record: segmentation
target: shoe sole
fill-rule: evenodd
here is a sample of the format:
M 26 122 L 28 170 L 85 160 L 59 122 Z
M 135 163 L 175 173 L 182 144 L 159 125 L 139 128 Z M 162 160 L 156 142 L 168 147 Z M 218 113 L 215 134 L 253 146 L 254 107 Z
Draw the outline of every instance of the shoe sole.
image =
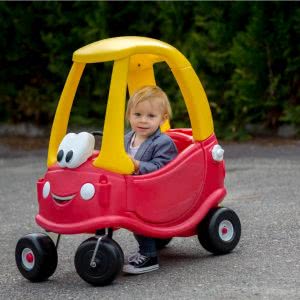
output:
M 129 265 L 128 266 L 124 266 L 123 268 L 123 272 L 125 273 L 132 274 L 141 274 L 146 273 L 157 270 L 158 268 L 159 270 L 159 265 L 155 265 L 144 268 L 135 268 Z

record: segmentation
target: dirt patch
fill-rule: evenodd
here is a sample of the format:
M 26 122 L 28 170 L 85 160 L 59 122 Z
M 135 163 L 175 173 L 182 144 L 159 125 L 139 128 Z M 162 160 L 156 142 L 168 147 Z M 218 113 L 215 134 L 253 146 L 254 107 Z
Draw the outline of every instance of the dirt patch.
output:
M 292 138 L 288 138 L 270 137 L 266 137 L 262 138 L 260 137 L 256 137 L 258 138 L 253 138 L 250 140 L 241 142 L 237 141 L 225 141 L 219 140 L 220 143 L 225 145 L 236 144 L 242 144 L 246 145 L 249 144 L 253 144 L 267 146 L 271 146 L 290 145 L 299 145 L 300 141 L 300 139 Z
M 42 149 L 47 149 L 49 142 L 49 138 L 45 137 L 21 137 L 11 136 L 9 137 L 0 137 L 0 145 L 4 146 L 12 150 L 21 150 L 26 151 Z M 300 139 L 291 139 L 275 138 L 277 137 L 271 138 L 255 138 L 251 140 L 245 142 L 229 141 L 225 141 L 219 140 L 220 145 L 238 145 L 236 144 L 242 145 L 253 144 L 267 146 L 292 145 L 299 145 Z
M 28 151 L 47 148 L 48 147 L 49 139 L 45 137 L 44 138 L 40 138 L 20 137 L 10 136 L 12 137 L 0 137 L 0 143 L 1 145 L 6 147 L 11 150 L 13 150 L 20 151 L 18 150 Z

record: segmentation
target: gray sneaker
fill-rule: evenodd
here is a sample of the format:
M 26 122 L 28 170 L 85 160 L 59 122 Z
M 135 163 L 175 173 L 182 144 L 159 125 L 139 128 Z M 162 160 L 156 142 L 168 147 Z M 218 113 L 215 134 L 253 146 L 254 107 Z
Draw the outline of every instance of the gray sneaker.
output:
M 123 265 L 123 272 L 130 274 L 140 274 L 150 272 L 159 269 L 158 259 L 157 255 L 156 257 L 150 257 L 142 255 L 138 252 L 136 254 L 132 255 L 128 258 L 128 264 Z

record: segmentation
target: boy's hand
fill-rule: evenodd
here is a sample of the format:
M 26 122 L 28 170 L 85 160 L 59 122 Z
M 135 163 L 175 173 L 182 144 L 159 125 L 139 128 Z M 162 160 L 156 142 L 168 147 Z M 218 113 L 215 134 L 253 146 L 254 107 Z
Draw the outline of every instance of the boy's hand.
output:
M 139 169 L 140 161 L 136 160 L 131 156 L 129 155 L 134 165 L 134 173 L 137 173 Z

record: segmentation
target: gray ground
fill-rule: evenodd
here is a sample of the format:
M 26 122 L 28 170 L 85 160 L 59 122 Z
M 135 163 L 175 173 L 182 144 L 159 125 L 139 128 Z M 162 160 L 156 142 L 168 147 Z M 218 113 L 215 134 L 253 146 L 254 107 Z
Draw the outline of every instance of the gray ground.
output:
M 300 299 L 300 227 L 300 140 L 289 143 L 271 145 L 245 144 L 233 144 L 225 145 L 227 169 L 226 183 L 228 188 L 228 195 L 223 204 L 237 211 L 242 223 L 242 237 L 238 246 L 231 254 L 224 256 L 213 256 L 200 247 L 197 238 L 175 238 L 168 247 L 161 252 L 161 267 L 158 271 L 138 276 L 119 276 L 111 286 L 94 288 L 82 281 L 76 273 L 73 261 L 76 248 L 87 236 L 63 236 L 59 250 L 59 265 L 51 279 L 43 283 L 33 284 L 24 279 L 17 270 L 14 259 L 14 251 L 17 240 L 24 234 L 41 230 L 34 221 L 37 208 L 35 182 L 45 171 L 46 150 L 22 151 L 14 151 L 0 143 L 0 216 L 1 220 L 0 253 L 0 299 L 156 299 Z M 130 233 L 121 230 L 114 236 L 127 254 L 135 249 L 135 243 Z

